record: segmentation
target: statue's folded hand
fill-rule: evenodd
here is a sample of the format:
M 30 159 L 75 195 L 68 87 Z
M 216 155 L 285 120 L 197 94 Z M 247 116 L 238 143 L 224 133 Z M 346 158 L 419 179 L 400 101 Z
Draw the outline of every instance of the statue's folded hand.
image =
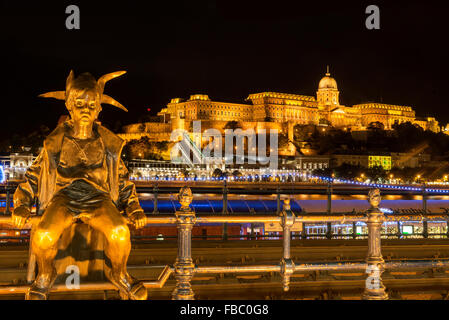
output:
M 14 209 L 14 211 L 12 214 L 12 222 L 15 227 L 21 229 L 24 227 L 30 217 L 31 213 L 30 209 L 26 207 L 21 206 Z
M 138 229 L 143 228 L 146 224 L 146 216 L 144 212 L 142 211 L 138 211 L 133 213 L 129 216 L 130 221 L 134 224 L 135 228 Z

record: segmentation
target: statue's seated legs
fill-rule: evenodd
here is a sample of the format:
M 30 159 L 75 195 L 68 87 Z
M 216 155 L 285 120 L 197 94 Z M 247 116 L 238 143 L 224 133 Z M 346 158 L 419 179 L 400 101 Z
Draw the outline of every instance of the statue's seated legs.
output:
M 101 232 L 105 237 L 105 253 L 111 262 L 111 267 L 110 272 L 106 274 L 109 280 L 121 291 L 122 295 L 128 296 L 130 299 L 143 300 L 147 298 L 147 290 L 142 284 L 128 274 L 126 268 L 127 262 L 131 248 L 130 236 L 130 232 L 126 221 L 110 199 L 106 201 L 103 201 L 101 207 L 94 211 L 92 215 L 88 218 L 83 220 L 93 228 Z
M 69 197 L 62 195 L 56 195 L 46 209 L 39 224 L 33 230 L 31 238 L 31 248 L 38 264 L 38 274 L 26 297 L 28 299 L 46 299 L 49 291 L 56 277 L 56 272 L 54 266 L 54 259 L 57 253 L 57 244 L 62 233 L 78 219 L 88 224 L 94 229 L 102 233 L 105 239 L 105 246 L 104 250 L 111 263 L 110 271 L 105 274 L 111 282 L 120 290 L 121 296 L 133 299 L 147 299 L 147 290 L 141 283 L 129 275 L 126 269 L 127 260 L 131 249 L 130 232 L 126 222 L 111 200 L 106 197 L 81 213 L 72 211 Z
M 55 197 L 47 208 L 38 225 L 34 229 L 31 235 L 30 244 L 32 252 L 36 257 L 36 261 L 38 265 L 38 274 L 25 299 L 46 299 L 49 289 L 53 284 L 57 275 L 53 263 L 55 257 L 57 252 L 57 243 L 63 231 L 73 223 L 73 216 L 68 210 L 62 197 Z

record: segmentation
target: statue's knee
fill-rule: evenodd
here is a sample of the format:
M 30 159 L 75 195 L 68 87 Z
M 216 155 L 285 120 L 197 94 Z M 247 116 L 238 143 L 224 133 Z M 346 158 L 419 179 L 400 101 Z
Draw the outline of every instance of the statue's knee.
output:
M 130 232 L 128 226 L 125 224 L 121 225 L 119 225 L 112 228 L 109 233 L 108 236 L 110 242 L 117 243 L 125 243 L 129 242 L 130 238 Z
M 34 231 L 32 240 L 33 244 L 42 249 L 47 249 L 51 248 L 55 246 L 58 240 L 59 236 L 56 232 L 49 230 L 50 229 L 36 228 L 38 229 Z

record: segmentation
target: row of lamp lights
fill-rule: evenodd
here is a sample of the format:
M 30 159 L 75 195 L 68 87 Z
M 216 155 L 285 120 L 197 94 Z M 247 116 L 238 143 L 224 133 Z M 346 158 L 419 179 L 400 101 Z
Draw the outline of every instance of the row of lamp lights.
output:
M 133 180 L 160 181 L 223 181 L 225 180 L 229 182 L 235 181 L 237 182 L 252 181 L 255 179 L 279 178 L 279 179 L 291 177 L 300 177 L 309 180 L 313 179 L 333 183 L 337 183 L 357 185 L 378 188 L 411 191 L 422 191 L 422 187 L 417 187 L 388 184 L 382 184 L 358 181 L 346 179 L 340 179 L 332 177 L 331 178 L 322 176 L 311 175 L 306 173 L 302 173 L 292 172 L 294 173 L 270 174 L 240 176 L 222 177 L 224 176 L 216 177 L 160 177 L 156 176 L 152 177 L 146 177 L 130 178 Z M 449 193 L 449 190 L 443 189 L 425 188 L 426 192 L 446 194 Z M 418 174 L 417 179 L 421 178 Z M 394 177 L 390 174 L 390 178 Z M 364 176 L 362 173 L 362 179 Z

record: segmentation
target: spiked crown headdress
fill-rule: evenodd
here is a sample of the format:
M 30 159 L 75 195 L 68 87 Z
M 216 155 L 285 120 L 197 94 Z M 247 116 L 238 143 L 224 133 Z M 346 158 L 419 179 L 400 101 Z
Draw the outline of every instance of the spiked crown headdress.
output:
M 111 73 L 104 75 L 97 80 L 89 73 L 84 73 L 80 75 L 76 78 L 74 76 L 73 70 L 71 70 L 67 78 L 66 83 L 66 91 L 54 91 L 45 93 L 39 95 L 39 97 L 50 98 L 54 98 L 60 100 L 65 100 L 69 97 L 69 93 L 72 88 L 83 89 L 91 89 L 95 91 L 99 94 L 100 98 L 100 103 L 110 104 L 119 108 L 127 112 L 128 110 L 121 104 L 117 101 L 111 97 L 103 93 L 106 82 L 122 75 L 127 71 L 119 71 Z

